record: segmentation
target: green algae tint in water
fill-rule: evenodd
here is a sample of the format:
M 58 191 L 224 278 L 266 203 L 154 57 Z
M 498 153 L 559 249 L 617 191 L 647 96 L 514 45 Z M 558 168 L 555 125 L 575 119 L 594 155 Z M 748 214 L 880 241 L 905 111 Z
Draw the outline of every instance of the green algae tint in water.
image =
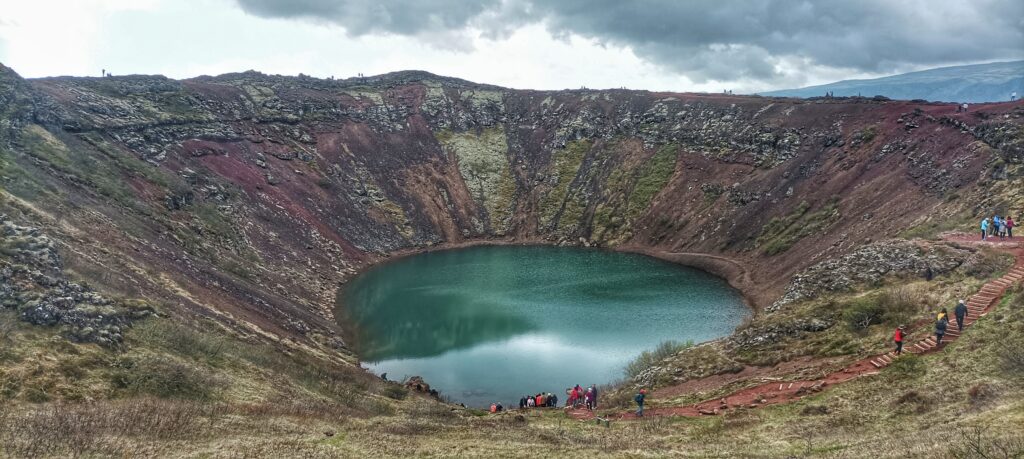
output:
M 493 246 L 424 253 L 379 266 L 352 281 L 341 293 L 339 315 L 355 331 L 359 356 L 376 374 L 387 373 L 389 380 L 418 375 L 456 401 L 479 407 L 498 401 L 514 407 L 522 395 L 550 391 L 564 401 L 564 389 L 573 385 L 604 384 L 621 378 L 624 365 L 640 353 L 668 340 L 701 342 L 731 333 L 748 312 L 739 293 L 720 279 L 704 272 L 640 255 L 588 249 L 533 246 Z

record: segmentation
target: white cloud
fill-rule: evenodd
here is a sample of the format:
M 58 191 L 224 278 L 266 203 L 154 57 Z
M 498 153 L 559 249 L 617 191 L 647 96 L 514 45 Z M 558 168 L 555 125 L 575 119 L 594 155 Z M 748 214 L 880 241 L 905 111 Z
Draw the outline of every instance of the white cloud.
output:
M 99 72 L 94 59 L 101 36 L 104 32 L 103 17 L 114 12 L 129 10 L 152 9 L 159 6 L 158 0 L 89 0 L 71 1 L 49 0 L 5 2 L 3 9 L 4 20 L 0 25 L 0 40 L 6 43 L 0 56 L 5 64 L 26 75 L 83 74 L 94 74 Z
M 593 28 L 579 33 L 558 26 L 567 20 L 515 21 L 507 18 L 530 15 L 485 11 L 470 21 L 468 13 L 453 16 L 433 15 L 434 25 L 411 25 L 408 18 L 388 13 L 392 24 L 407 24 L 397 31 L 363 24 L 357 34 L 332 22 L 260 17 L 245 13 L 234 0 L 42 0 L 11 2 L 10 6 L 4 4 L 0 26 L 0 61 L 27 77 L 58 75 L 97 75 L 104 68 L 116 74 L 151 73 L 180 78 L 253 69 L 269 73 L 343 77 L 415 69 L 515 88 L 543 89 L 628 87 L 634 89 L 719 92 L 723 89 L 745 92 L 823 83 L 837 79 L 874 77 L 879 74 L 831 63 L 827 64 L 794 53 L 774 55 L 755 45 L 717 45 L 691 53 L 666 53 L 664 46 L 634 40 L 602 38 Z M 510 11 L 522 4 L 505 0 L 499 3 Z M 920 66 L 904 64 L 899 70 L 915 70 Z M 679 68 L 700 67 L 696 72 L 679 72 Z

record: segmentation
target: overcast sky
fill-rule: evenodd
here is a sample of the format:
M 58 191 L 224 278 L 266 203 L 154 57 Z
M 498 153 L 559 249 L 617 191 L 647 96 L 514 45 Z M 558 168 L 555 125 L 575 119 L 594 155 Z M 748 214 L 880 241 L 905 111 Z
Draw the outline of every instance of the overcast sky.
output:
M 59 75 L 99 75 L 103 68 L 116 74 L 149 73 L 181 78 L 253 69 L 268 73 L 342 77 L 415 69 L 510 87 L 542 89 L 624 87 L 653 90 L 746 92 L 797 87 L 843 79 L 873 77 L 939 66 L 1024 58 L 1024 0 L 859 0 L 855 1 L 773 0 L 594 0 L 0 0 L 0 61 L 27 77 Z

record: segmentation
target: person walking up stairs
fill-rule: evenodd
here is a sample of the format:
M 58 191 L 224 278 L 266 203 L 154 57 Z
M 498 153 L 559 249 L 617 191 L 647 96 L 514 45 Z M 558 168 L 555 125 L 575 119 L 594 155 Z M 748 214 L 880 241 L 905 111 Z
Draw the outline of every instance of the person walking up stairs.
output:
M 954 314 L 957 322 L 958 331 L 961 332 L 963 331 L 964 324 L 968 310 L 964 300 L 961 299 L 957 305 L 954 310 Z

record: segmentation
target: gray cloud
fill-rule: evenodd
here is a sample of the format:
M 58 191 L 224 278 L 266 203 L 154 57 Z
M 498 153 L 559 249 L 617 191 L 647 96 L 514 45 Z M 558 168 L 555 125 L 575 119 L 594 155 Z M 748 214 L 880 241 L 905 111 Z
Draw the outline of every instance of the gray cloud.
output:
M 501 7 L 501 0 L 390 0 L 383 1 L 364 0 L 237 0 L 244 11 L 257 16 L 273 18 L 296 18 L 332 23 L 342 26 L 352 35 L 361 35 L 375 33 L 391 33 L 403 35 L 414 35 L 424 32 L 433 32 L 441 30 L 456 30 L 465 28 L 471 20 L 480 17 Z
M 767 83 L 798 79 L 782 62 L 801 62 L 805 65 L 865 72 L 892 72 L 915 67 L 1024 57 L 1024 3 L 1019 0 L 862 0 L 858 1 L 766 0 L 650 0 L 634 2 L 615 0 L 236 0 L 246 12 L 264 17 L 297 18 L 337 24 L 353 35 L 381 33 L 416 36 L 446 33 L 447 48 L 466 48 L 450 40 L 467 39 L 462 33 L 471 27 L 489 36 L 503 36 L 522 24 L 541 23 L 555 36 L 578 35 L 606 44 L 629 47 L 641 58 L 698 82 L 710 80 L 752 80 Z

